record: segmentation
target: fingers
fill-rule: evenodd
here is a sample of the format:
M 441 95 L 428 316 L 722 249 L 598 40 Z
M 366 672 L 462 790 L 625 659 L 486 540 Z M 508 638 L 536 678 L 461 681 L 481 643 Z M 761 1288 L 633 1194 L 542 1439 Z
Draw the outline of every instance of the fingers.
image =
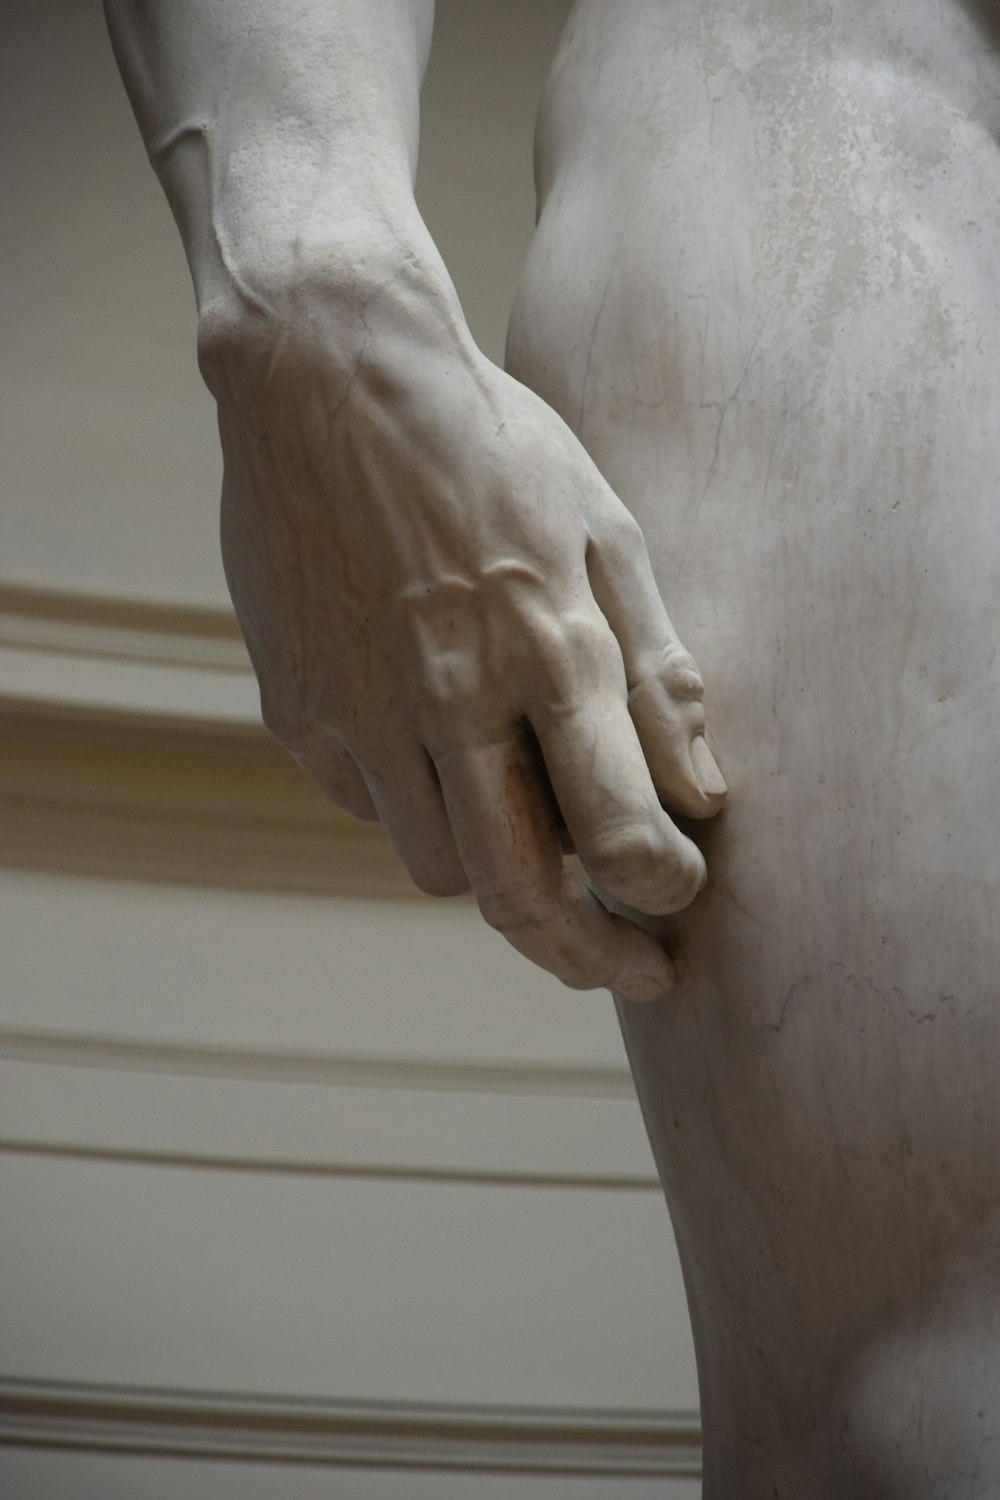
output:
M 390 762 L 382 758 L 376 767 L 366 762 L 364 776 L 374 807 L 386 833 L 418 888 L 429 895 L 446 896 L 462 894 L 469 889 L 469 881 L 455 845 L 433 762 L 422 746 L 413 741 L 403 753 L 396 753 Z
M 663 809 L 626 702 L 621 652 L 608 624 L 592 604 L 580 604 L 562 614 L 560 634 L 541 652 L 527 711 L 542 754 L 554 797 L 580 859 L 599 887 L 618 900 L 649 914 L 668 914 L 688 906 L 706 881 L 705 863 L 697 847 L 677 829 Z
M 648 914 L 665 915 L 687 907 L 706 883 L 706 864 L 696 845 L 678 830 L 661 806 L 633 724 L 620 692 L 585 698 L 577 707 L 534 710 L 532 721 L 562 814 L 584 867 L 602 890 L 625 904 Z
M 470 888 L 455 847 L 433 764 L 425 749 L 416 741 L 394 742 L 392 755 L 364 753 L 363 768 L 335 729 L 324 724 L 291 732 L 277 729 L 273 713 L 268 720 L 270 728 L 313 781 L 336 803 L 355 816 L 368 821 L 379 821 L 418 888 L 430 895 L 458 895 Z
M 514 737 L 487 745 L 451 751 L 437 759 L 437 771 L 455 842 L 485 919 L 523 954 L 576 989 L 609 987 L 631 1000 L 652 1000 L 664 994 L 672 984 L 672 967 L 666 953 L 647 933 L 606 910 L 592 893 L 563 867 L 559 838 L 542 779 L 524 743 Z
M 653 782 L 662 801 L 672 809 L 694 819 L 709 817 L 721 810 L 727 786 L 704 736 L 703 684 L 694 662 L 678 640 L 662 603 L 639 527 L 617 502 L 615 513 L 596 528 L 587 553 L 587 568 L 594 597 L 619 643 L 625 667 L 629 708 Z
M 292 735 L 276 733 L 276 736 L 310 778 L 328 797 L 353 816 L 366 821 L 377 821 L 378 814 L 363 777 L 355 760 L 333 729 L 321 726 Z
M 628 693 L 628 707 L 660 798 L 667 805 L 690 818 L 707 818 L 715 815 L 723 805 L 728 788 L 704 736 L 705 718 L 701 700 L 701 679 L 689 656 L 680 647 L 675 655 L 667 656 L 659 672 L 637 680 Z M 685 684 L 693 678 L 698 685 L 690 688 Z

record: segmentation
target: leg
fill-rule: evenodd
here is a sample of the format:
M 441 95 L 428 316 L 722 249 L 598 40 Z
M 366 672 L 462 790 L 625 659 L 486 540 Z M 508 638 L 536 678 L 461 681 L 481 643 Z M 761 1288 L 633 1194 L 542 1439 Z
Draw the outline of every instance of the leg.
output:
M 699 1359 L 710 1500 L 975 1500 L 1000 1489 L 1000 1341 L 999 1105 L 993 1060 L 1000 1052 L 1000 704 L 996 668 L 1000 560 L 995 513 L 1000 307 L 992 269 L 1000 262 L 1000 162 L 959 119 L 928 107 L 903 142 L 875 129 L 894 113 L 914 125 L 913 89 L 875 69 L 847 88 L 822 54 L 727 78 L 709 112 L 702 76 L 685 102 L 685 56 L 651 48 L 646 36 L 626 119 L 606 119 L 589 194 L 574 191 L 580 159 L 554 174 L 512 325 L 511 367 L 564 413 L 645 528 L 669 610 L 704 670 L 732 801 L 717 826 L 696 830 L 710 867 L 710 889 L 667 932 L 684 977 L 668 1005 L 621 1008 L 627 1048 L 684 1260 Z M 664 124 L 664 67 L 680 100 L 677 122 Z M 910 143 L 933 135 L 937 166 L 922 165 Z M 620 40 L 605 38 L 599 65 L 611 70 Z

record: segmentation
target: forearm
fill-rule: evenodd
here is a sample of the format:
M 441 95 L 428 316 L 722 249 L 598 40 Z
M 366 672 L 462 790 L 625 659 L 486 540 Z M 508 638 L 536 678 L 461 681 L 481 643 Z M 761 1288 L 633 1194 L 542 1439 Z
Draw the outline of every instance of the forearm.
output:
M 183 0 L 106 0 L 107 23 L 143 138 L 181 229 L 202 319 L 280 325 L 299 289 L 318 280 L 355 298 L 405 262 L 424 262 L 429 282 L 448 281 L 414 204 L 413 187 L 417 150 L 419 90 L 430 40 L 433 0 Z

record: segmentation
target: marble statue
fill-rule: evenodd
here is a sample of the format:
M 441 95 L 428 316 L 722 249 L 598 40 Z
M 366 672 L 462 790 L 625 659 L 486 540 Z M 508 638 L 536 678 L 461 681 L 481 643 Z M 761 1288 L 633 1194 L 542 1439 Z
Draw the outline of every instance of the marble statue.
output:
M 474 347 L 446 271 L 413 205 L 419 90 L 433 20 L 428 0 L 106 0 L 114 43 L 140 125 L 181 229 L 198 297 L 201 369 L 217 401 L 224 456 L 223 548 L 235 605 L 258 674 L 265 721 L 328 795 L 361 817 L 378 818 L 419 886 L 436 893 L 473 889 L 484 916 L 528 957 L 577 987 L 612 987 L 684 1264 L 699 1363 L 708 1500 L 973 1500 L 1000 1495 L 1000 64 L 1000 5 L 989 0 L 578 0 L 540 107 L 537 159 L 540 219 L 513 311 L 505 374 Z M 714 744 L 731 792 L 708 745 L 699 668 L 708 684 Z M 563 866 L 573 847 L 602 900 Z

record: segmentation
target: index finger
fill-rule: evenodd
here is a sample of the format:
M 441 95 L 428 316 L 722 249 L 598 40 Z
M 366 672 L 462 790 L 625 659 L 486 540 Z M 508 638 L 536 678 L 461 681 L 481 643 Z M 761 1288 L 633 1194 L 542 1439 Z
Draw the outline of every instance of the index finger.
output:
M 603 515 L 588 548 L 586 563 L 595 599 L 617 638 L 625 667 L 629 708 L 656 789 L 665 806 L 695 819 L 713 816 L 722 808 L 726 793 L 726 783 L 705 738 L 704 685 L 694 662 L 679 640 L 661 598 L 641 531 L 615 499 L 611 519 Z
M 672 987 L 673 969 L 667 954 L 651 936 L 621 916 L 612 913 L 563 865 L 557 826 L 544 780 L 525 740 L 512 728 L 510 737 L 485 745 L 460 748 L 439 756 L 436 766 L 455 842 L 484 919 L 524 955 L 574 989 L 611 988 L 629 1000 L 641 1001 L 657 999 Z

